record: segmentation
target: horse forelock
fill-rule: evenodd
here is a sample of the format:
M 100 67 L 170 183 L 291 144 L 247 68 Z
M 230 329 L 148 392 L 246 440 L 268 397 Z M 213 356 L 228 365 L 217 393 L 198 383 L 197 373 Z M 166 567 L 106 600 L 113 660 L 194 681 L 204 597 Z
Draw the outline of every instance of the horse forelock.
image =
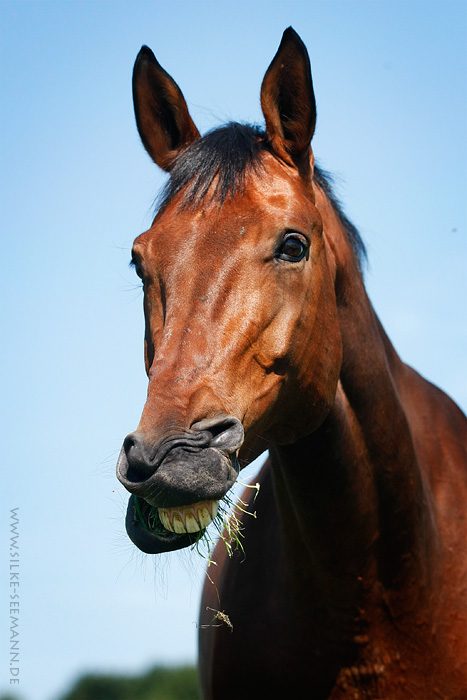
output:
M 163 210 L 177 195 L 182 194 L 178 204 L 181 209 L 195 209 L 207 199 L 223 204 L 226 198 L 243 194 L 248 175 L 252 171 L 258 172 L 262 169 L 261 154 L 265 147 L 264 139 L 265 135 L 258 127 L 232 122 L 212 130 L 193 143 L 178 156 L 170 172 L 170 177 L 157 202 L 158 210 Z
M 188 147 L 179 155 L 170 171 L 170 177 L 156 202 L 156 209 L 161 213 L 175 197 L 179 197 L 178 205 L 182 210 L 195 209 L 207 200 L 222 205 L 228 197 L 233 198 L 244 193 L 251 173 L 260 174 L 265 169 L 261 155 L 269 148 L 265 131 L 261 127 L 231 122 L 207 133 Z M 315 163 L 314 180 L 327 196 L 344 228 L 361 270 L 367 259 L 366 248 L 358 231 L 345 214 L 333 188 L 333 177 Z

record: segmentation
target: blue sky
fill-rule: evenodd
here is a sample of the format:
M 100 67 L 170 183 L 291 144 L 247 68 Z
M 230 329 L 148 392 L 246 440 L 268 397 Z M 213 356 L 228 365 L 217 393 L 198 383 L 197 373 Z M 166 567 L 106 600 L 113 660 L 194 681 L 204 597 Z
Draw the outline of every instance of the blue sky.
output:
M 402 358 L 448 392 L 466 410 L 467 152 L 466 3 L 451 0 L 387 2 L 337 0 L 228 2 L 103 0 L 47 2 L 1 2 L 1 75 L 2 361 L 2 407 L 4 491 L 1 526 L 2 590 L 6 590 L 10 508 L 19 507 L 21 554 L 21 695 L 27 700 L 51 700 L 83 670 L 141 671 L 151 663 L 195 661 L 196 623 L 203 562 L 187 552 L 156 561 L 137 552 L 127 540 L 123 525 L 126 498 L 113 474 L 122 438 L 138 424 L 147 386 L 143 367 L 141 291 L 128 264 L 132 239 L 149 225 L 153 199 L 164 178 L 142 149 L 135 127 L 131 99 L 131 68 L 141 44 L 148 44 L 182 88 L 194 119 L 202 131 L 228 119 L 261 122 L 258 88 L 286 27 L 292 24 L 310 51 L 318 110 L 314 151 L 322 166 L 334 173 L 346 212 L 360 230 L 370 251 L 366 283 L 375 308 Z M 1 659 L 8 659 L 7 593 L 1 608 Z M 8 668 L 1 660 L 0 688 Z

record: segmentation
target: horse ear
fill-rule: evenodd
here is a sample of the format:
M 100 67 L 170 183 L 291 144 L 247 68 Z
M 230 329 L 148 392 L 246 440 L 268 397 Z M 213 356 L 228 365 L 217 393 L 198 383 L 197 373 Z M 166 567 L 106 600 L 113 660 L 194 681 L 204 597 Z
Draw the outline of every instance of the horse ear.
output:
M 177 155 L 199 137 L 199 133 L 190 115 L 181 90 L 172 78 L 160 65 L 151 50 L 144 45 L 137 56 L 133 72 L 133 95 L 135 114 L 138 130 L 145 149 L 157 165 L 163 169 L 169 171 Z
M 266 123 L 266 131 L 268 139 L 273 149 L 280 157 L 288 162 L 293 161 L 297 166 L 304 165 L 309 161 L 309 150 L 316 123 L 316 107 L 312 81 L 310 62 L 306 47 L 296 32 L 290 26 L 284 33 L 279 48 L 264 77 L 261 88 L 261 104 Z

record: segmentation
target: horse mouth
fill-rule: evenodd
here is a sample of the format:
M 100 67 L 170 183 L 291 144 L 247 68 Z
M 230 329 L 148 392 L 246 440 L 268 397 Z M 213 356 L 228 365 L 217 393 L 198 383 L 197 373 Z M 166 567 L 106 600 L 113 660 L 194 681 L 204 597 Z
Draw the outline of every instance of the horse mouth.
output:
M 155 554 L 180 549 L 195 543 L 202 537 L 207 527 L 216 517 L 218 510 L 218 501 L 214 500 L 198 502 L 189 506 L 165 507 L 159 508 L 150 504 L 143 498 L 133 495 L 129 499 L 126 521 L 126 527 L 129 537 L 138 548 L 147 553 Z
M 180 534 L 203 532 L 209 524 L 213 521 L 217 514 L 219 501 L 203 501 L 187 507 L 169 508 L 158 508 L 158 514 L 163 526 L 166 530 Z

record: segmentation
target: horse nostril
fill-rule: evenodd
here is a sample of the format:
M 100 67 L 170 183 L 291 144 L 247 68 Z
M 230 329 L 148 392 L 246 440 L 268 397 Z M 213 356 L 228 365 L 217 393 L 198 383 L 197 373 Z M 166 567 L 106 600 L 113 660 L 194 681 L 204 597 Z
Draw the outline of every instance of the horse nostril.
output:
M 217 417 L 202 420 L 195 423 L 191 426 L 192 430 L 199 431 L 206 431 L 211 434 L 210 447 L 213 447 L 228 455 L 232 454 L 238 450 L 242 444 L 244 439 L 244 431 L 241 422 L 233 416 L 230 415 L 216 416 Z
M 136 433 L 132 433 L 126 437 L 123 443 L 123 450 L 126 456 L 127 462 L 127 468 L 125 476 L 129 482 L 144 482 L 154 473 L 155 469 L 145 444 L 143 438 Z

